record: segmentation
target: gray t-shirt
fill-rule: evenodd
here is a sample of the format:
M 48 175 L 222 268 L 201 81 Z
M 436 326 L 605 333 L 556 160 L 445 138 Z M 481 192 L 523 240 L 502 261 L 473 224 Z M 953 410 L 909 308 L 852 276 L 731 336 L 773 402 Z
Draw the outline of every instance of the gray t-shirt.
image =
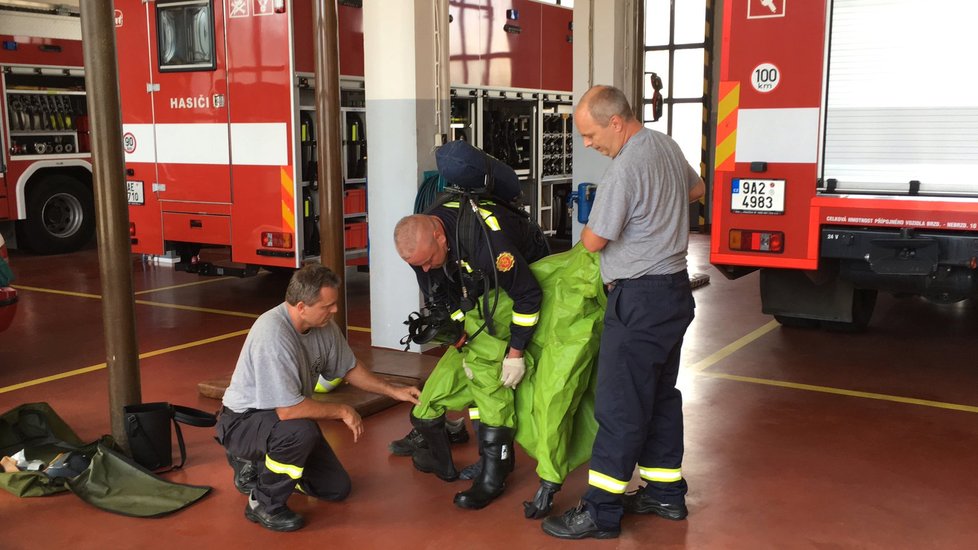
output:
M 620 279 L 630 279 L 649 274 L 670 274 L 685 270 L 689 228 L 688 213 L 689 192 L 699 181 L 699 176 L 686 160 L 676 142 L 662 133 L 644 127 L 626 142 L 601 179 L 587 225 L 593 233 L 609 241 L 601 253 L 601 272 L 603 281 L 607 283 Z
M 335 322 L 331 321 L 325 327 L 312 329 L 304 334 L 298 333 L 292 325 L 285 302 L 259 316 L 247 336 L 229 385 L 223 397 L 224 406 L 236 412 L 243 412 L 248 409 L 272 409 L 296 405 L 311 395 L 320 375 L 329 380 L 342 377 L 356 366 L 356 358 Z

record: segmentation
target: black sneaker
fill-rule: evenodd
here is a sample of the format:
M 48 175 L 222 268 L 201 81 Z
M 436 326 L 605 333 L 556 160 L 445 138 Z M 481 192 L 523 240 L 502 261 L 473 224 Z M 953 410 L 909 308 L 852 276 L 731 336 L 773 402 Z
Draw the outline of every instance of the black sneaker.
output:
M 620 528 L 608 529 L 600 529 L 591 517 L 588 511 L 584 510 L 580 504 L 575 508 L 571 509 L 560 516 L 546 518 L 542 524 L 543 531 L 549 535 L 564 539 L 572 539 L 593 538 L 600 539 L 617 538 L 620 534 Z
M 654 514 L 666 519 L 677 521 L 685 519 L 689 513 L 684 503 L 672 504 L 662 502 L 654 498 L 646 492 L 642 491 L 635 491 L 637 492 L 628 493 L 623 496 L 623 505 L 625 513 L 642 514 Z
M 230 452 L 226 452 L 228 461 L 233 470 L 233 482 L 238 491 L 247 495 L 256 487 L 259 472 L 259 468 L 254 462 L 233 456 Z
M 248 520 L 259 524 L 268 529 L 275 531 L 285 532 L 298 530 L 304 526 L 304 519 L 284 505 L 281 510 L 274 514 L 267 513 L 264 508 L 257 500 L 252 492 L 249 496 L 249 500 L 244 511 L 244 515 Z

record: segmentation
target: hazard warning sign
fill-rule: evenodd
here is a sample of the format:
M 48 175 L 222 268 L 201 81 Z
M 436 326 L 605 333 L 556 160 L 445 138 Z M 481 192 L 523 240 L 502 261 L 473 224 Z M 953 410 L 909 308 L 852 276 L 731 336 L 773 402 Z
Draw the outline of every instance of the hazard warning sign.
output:
M 779 17 L 784 17 L 787 0 L 749 0 L 747 19 L 757 19 Z

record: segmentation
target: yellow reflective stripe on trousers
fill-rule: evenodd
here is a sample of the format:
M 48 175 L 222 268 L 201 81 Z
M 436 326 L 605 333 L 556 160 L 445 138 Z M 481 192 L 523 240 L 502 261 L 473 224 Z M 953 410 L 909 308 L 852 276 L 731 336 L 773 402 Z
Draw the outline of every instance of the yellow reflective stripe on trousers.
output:
M 682 480 L 681 469 L 679 468 L 675 469 L 659 468 L 648 468 L 639 466 L 640 477 L 648 481 L 657 482 L 676 482 Z
M 621 481 L 601 473 L 593 470 L 589 470 L 589 485 L 593 486 L 614 494 L 624 494 L 628 481 Z
M 458 309 L 451 314 L 451 319 L 455 321 L 460 321 L 464 319 L 464 312 L 463 312 L 459 309 Z
M 539 312 L 534 313 L 530 314 L 524 314 L 518 313 L 514 311 L 512 315 L 512 323 L 519 326 L 534 326 L 538 323 L 539 317 Z
M 480 418 L 479 408 L 469 408 L 469 416 L 470 420 L 479 420 Z
M 293 479 L 301 479 L 303 472 L 303 468 L 294 465 L 284 464 L 273 460 L 270 456 L 266 455 L 265 464 L 268 469 L 274 473 L 287 475 Z

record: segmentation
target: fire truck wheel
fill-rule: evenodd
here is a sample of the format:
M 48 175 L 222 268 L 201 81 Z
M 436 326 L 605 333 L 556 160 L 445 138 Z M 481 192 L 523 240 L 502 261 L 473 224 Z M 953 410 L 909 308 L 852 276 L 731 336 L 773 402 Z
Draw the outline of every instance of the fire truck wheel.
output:
M 27 219 L 19 222 L 20 232 L 29 248 L 38 254 L 55 254 L 76 251 L 89 242 L 94 232 L 95 224 L 94 200 L 91 191 L 78 179 L 65 175 L 50 175 L 28 188 L 27 207 Z

